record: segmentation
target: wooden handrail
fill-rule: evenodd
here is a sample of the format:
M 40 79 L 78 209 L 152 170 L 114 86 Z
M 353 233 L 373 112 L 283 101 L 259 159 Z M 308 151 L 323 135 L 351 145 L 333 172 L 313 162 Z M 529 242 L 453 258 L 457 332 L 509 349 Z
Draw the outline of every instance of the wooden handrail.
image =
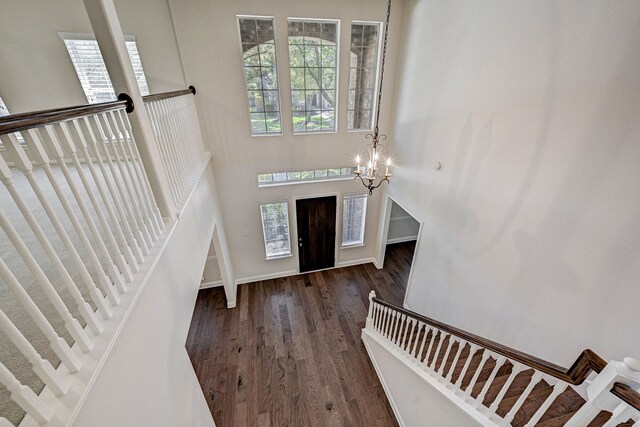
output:
M 607 362 L 590 349 L 584 350 L 568 370 L 560 366 L 512 348 L 478 336 L 463 330 L 432 319 L 374 297 L 371 301 L 401 313 L 446 332 L 499 354 L 573 385 L 581 385 L 592 371 L 599 373 L 606 367 Z M 624 383 L 615 382 L 610 392 L 627 404 L 640 411 L 640 393 Z
M 194 95 L 196 94 L 196 90 L 194 86 L 189 86 L 189 88 L 187 89 L 174 91 L 148 95 L 142 97 L 144 102 L 146 103 L 174 97 L 177 97 L 190 94 Z
M 610 392 L 640 412 L 640 393 L 639 393 L 626 384 L 617 382 L 615 382 Z
M 16 114 L 0 117 L 0 134 L 6 134 L 42 126 L 86 116 L 125 108 L 127 112 L 133 111 L 133 100 L 126 94 L 120 94 L 117 101 L 112 101 L 100 103 L 59 108 Z
M 392 309 L 470 342 L 528 366 L 549 375 L 573 385 L 578 385 L 584 382 L 592 370 L 598 373 L 602 371 L 607 364 L 605 360 L 589 349 L 583 351 L 576 361 L 568 370 L 560 366 L 512 348 L 478 336 L 463 330 L 426 317 L 420 314 L 386 302 L 377 298 L 373 298 L 374 302 Z

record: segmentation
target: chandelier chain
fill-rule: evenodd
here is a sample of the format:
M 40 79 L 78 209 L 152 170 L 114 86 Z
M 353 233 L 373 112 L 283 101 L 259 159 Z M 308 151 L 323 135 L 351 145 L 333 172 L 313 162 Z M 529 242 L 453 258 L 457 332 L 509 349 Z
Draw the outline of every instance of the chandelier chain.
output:
M 388 36 L 388 32 L 390 20 L 391 4 L 391 0 L 388 0 L 385 28 L 383 45 L 383 49 L 381 61 L 380 77 L 379 82 L 378 96 L 376 110 L 375 128 L 374 130 L 376 135 L 378 134 L 380 110 L 382 95 L 383 82 L 386 54 Z

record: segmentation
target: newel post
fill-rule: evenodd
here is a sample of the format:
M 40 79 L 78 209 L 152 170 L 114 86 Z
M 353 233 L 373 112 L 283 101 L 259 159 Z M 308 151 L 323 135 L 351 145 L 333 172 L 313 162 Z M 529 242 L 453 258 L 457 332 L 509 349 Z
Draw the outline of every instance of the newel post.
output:
M 611 392 L 612 388 L 615 383 L 623 383 L 637 390 L 640 386 L 640 361 L 632 358 L 625 358 L 622 362 L 614 361 L 609 362 L 605 368 L 599 373 L 587 388 L 587 401 L 565 425 L 567 427 L 578 427 L 588 425 L 598 413 L 602 410 L 613 412 L 618 408 L 622 401 Z
M 161 160 L 150 119 L 145 108 L 125 43 L 124 35 L 118 18 L 113 0 L 83 0 L 92 27 L 116 94 L 128 94 L 132 99 L 135 109 L 128 115 L 130 120 L 134 137 L 157 204 L 163 217 L 175 218 L 177 211 L 175 204 L 170 192 L 169 182 Z
M 374 290 L 372 290 L 369 294 L 369 305 L 367 318 L 366 323 L 366 328 L 372 330 L 373 330 L 374 326 L 373 321 L 374 321 L 373 316 L 373 304 L 374 304 L 373 300 L 376 296 L 376 294 Z

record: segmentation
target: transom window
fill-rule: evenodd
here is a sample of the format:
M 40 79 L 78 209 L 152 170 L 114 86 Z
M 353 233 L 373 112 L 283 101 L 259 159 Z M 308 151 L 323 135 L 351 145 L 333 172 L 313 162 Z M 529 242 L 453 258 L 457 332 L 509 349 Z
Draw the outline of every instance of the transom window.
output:
M 275 43 L 274 18 L 252 17 L 238 17 L 243 59 L 244 72 L 251 123 L 251 135 L 282 134 L 278 85 L 276 52 Z
M 366 213 L 367 199 L 366 193 L 355 193 L 353 194 L 345 194 L 343 198 L 343 213 L 342 244 L 343 247 L 356 246 L 364 245 L 364 237 Z
M 328 21 L 289 19 L 288 24 L 289 62 L 290 67 L 293 127 L 294 133 L 315 132 L 332 132 L 336 130 L 337 92 L 337 80 L 338 50 L 337 46 L 338 32 L 338 21 Z
M 265 246 L 266 256 L 267 259 L 277 258 L 291 255 L 291 250 L 289 232 L 288 203 L 285 200 L 280 202 L 266 203 L 260 205 Z
M 348 130 L 372 130 L 373 124 L 373 112 L 375 108 L 375 101 L 378 60 L 378 48 L 381 23 L 368 23 L 354 22 L 351 27 L 350 58 L 349 91 L 347 121 Z
M 354 176 L 354 167 L 347 167 L 345 168 L 333 168 L 288 172 L 278 172 L 258 174 L 258 186 L 262 187 L 278 185 L 293 184 L 323 181 L 352 179 Z

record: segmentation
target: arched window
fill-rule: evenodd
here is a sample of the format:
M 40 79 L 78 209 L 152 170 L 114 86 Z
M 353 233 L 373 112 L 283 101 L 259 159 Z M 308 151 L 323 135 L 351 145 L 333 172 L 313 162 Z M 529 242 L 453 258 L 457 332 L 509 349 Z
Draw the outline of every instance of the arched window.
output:
M 276 54 L 273 18 L 238 17 L 242 47 L 244 71 L 251 122 L 251 135 L 272 134 L 282 134 L 281 124 L 278 86 Z
M 336 43 L 338 21 L 298 20 L 288 20 L 288 36 L 292 102 L 293 127 L 294 133 L 315 132 L 332 132 L 336 130 L 337 90 L 336 82 L 338 50 Z

